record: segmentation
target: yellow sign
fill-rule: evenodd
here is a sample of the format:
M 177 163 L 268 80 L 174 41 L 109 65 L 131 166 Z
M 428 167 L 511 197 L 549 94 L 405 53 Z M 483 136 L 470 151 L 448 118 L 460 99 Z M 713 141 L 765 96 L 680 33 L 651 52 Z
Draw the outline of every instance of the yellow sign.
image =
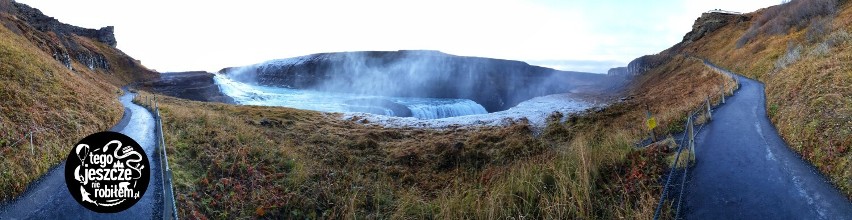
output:
M 654 117 L 652 117 L 648 119 L 647 122 L 648 129 L 654 129 L 657 125 L 657 123 Z

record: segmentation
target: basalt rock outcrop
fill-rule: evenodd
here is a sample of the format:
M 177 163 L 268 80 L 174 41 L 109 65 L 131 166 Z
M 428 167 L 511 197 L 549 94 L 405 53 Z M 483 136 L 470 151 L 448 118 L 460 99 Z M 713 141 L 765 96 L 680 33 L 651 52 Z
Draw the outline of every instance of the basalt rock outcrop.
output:
M 658 67 L 668 61 L 673 55 L 682 54 L 688 55 L 693 53 L 694 51 L 685 50 L 686 46 L 719 29 L 727 25 L 736 25 L 747 22 L 751 19 L 751 14 L 737 14 L 714 12 L 708 13 L 703 13 L 694 23 L 691 31 L 685 34 L 682 41 L 667 49 L 657 54 L 642 56 L 631 61 L 626 68 L 628 76 L 633 77 L 642 74 L 651 69 Z
M 139 83 L 138 86 L 142 89 L 170 96 L 199 101 L 230 103 L 234 103 L 234 99 L 221 93 L 213 78 L 214 74 L 202 71 L 191 71 L 187 72 L 161 73 L 159 77 L 151 80 Z
M 698 18 L 696 20 L 692 27 L 692 30 L 683 37 L 682 44 L 694 42 L 703 37 L 707 34 L 712 32 L 728 24 L 737 24 L 743 22 L 747 22 L 750 17 L 746 15 L 715 12 L 710 12 L 708 13 L 704 13 Z
M 136 74 L 149 75 L 153 73 L 140 65 L 134 60 L 116 49 L 117 42 L 113 32 L 115 27 L 110 26 L 94 29 L 79 27 L 63 23 L 52 17 L 45 15 L 38 9 L 10 0 L 0 0 L 0 10 L 4 19 L 0 19 L 5 27 L 18 34 L 26 36 L 42 50 L 49 54 L 68 68 L 74 70 L 73 62 L 75 61 L 92 71 L 99 70 L 106 72 L 114 72 L 113 65 L 119 65 L 121 69 L 137 69 Z M 119 58 L 112 60 L 109 58 Z M 123 57 L 128 59 L 120 59 Z M 98 43 L 93 43 L 90 40 Z
M 473 57 L 457 56 L 435 51 L 367 51 L 360 52 L 324 53 L 271 61 L 250 66 L 226 68 L 219 72 L 236 80 L 259 85 L 323 91 L 371 95 L 403 97 L 452 98 L 470 99 L 480 104 L 490 112 L 505 110 L 533 97 L 565 92 L 590 87 L 602 87 L 607 81 L 607 75 L 587 73 L 562 71 L 531 65 L 518 61 Z

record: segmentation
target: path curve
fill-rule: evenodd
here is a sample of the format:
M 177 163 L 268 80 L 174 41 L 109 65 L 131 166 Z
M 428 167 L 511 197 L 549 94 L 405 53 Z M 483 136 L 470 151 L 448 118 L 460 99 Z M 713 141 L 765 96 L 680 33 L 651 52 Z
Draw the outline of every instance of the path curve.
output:
M 729 97 L 726 103 L 714 110 L 712 120 L 696 138 L 696 149 L 697 163 L 691 172 L 691 177 L 687 184 L 686 205 L 686 219 L 852 219 L 852 203 L 811 165 L 788 147 L 768 118 L 765 109 L 764 84 L 737 74 L 731 74 L 739 79 L 741 87 L 734 96 Z
M 163 190 L 162 185 L 160 163 L 155 148 L 157 141 L 155 133 L 155 121 L 149 111 L 142 107 L 131 102 L 135 94 L 126 91 L 119 99 L 125 109 L 124 115 L 119 123 L 110 130 L 119 132 L 133 138 L 141 145 L 148 157 L 152 171 L 148 188 L 140 201 L 130 208 L 124 211 L 116 213 L 98 213 L 87 209 L 75 201 L 67 189 L 64 177 L 65 163 L 64 161 L 52 168 L 43 176 L 31 184 L 27 191 L 19 197 L 0 208 L 0 219 L 162 219 L 162 212 Z

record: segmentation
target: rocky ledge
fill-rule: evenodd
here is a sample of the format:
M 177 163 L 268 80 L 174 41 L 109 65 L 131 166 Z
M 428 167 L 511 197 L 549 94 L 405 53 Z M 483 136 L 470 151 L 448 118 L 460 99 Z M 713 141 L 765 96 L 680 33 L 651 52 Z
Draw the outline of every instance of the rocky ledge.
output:
M 234 103 L 233 99 L 223 94 L 215 83 L 213 79 L 214 74 L 202 71 L 192 71 L 190 72 L 161 73 L 159 78 L 138 84 L 139 88 L 157 93 L 191 100 L 211 102 Z

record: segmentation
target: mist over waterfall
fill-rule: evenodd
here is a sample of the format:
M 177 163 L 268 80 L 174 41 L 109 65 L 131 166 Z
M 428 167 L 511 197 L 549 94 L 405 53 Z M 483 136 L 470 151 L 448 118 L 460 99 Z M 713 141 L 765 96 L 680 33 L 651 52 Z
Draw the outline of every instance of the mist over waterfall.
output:
M 214 80 L 224 94 L 233 98 L 236 103 L 245 105 L 278 106 L 318 111 L 347 113 L 352 112 L 359 112 L 401 117 L 413 117 L 419 119 L 436 119 L 488 113 L 484 107 L 475 102 L 465 99 L 447 99 L 373 96 L 303 90 L 252 85 L 236 81 L 223 75 L 215 75 Z
M 269 61 L 247 66 L 223 68 L 214 78 L 222 93 L 233 98 L 236 103 L 246 105 L 281 106 L 318 111 L 393 116 L 404 118 L 436 120 L 462 118 L 467 122 L 477 123 L 485 121 L 471 118 L 477 117 L 493 121 L 501 121 L 494 116 L 542 120 L 555 111 L 566 113 L 584 109 L 590 106 L 572 98 L 569 93 L 611 88 L 614 80 L 609 75 L 563 71 L 529 65 L 524 62 L 486 58 L 457 56 L 434 51 L 368 51 L 359 52 L 323 53 Z
M 434 51 L 369 51 L 359 52 L 323 53 L 269 61 L 249 66 L 225 68 L 218 72 L 236 81 L 254 85 L 305 90 L 373 96 L 454 99 L 466 99 L 477 103 L 490 112 L 506 110 L 526 100 L 536 97 L 553 94 L 566 93 L 585 88 L 603 88 L 602 84 L 607 83 L 607 75 L 564 71 L 529 65 L 525 62 L 486 58 L 457 56 Z

